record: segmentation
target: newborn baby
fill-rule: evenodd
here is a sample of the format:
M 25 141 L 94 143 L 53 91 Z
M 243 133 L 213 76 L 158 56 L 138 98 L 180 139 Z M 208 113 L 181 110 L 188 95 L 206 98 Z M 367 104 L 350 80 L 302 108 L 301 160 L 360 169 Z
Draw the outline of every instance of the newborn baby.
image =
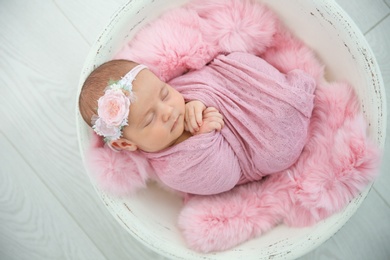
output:
M 298 158 L 307 140 L 307 131 L 313 107 L 315 80 L 301 70 L 293 70 L 285 75 L 260 58 L 251 54 L 237 52 L 226 55 L 220 55 L 202 69 L 190 72 L 174 79 L 168 83 L 163 82 L 144 66 L 127 61 L 113 67 L 113 63 L 109 63 L 98 68 L 87 78 L 80 95 L 80 111 L 85 121 L 114 149 L 138 152 L 134 160 L 146 159 L 153 168 L 157 177 L 166 185 L 173 189 L 186 193 L 204 195 L 215 194 L 230 190 L 236 185 L 258 180 L 267 175 L 279 172 L 293 165 Z M 193 102 L 203 105 L 200 129 L 194 136 L 197 126 L 189 120 L 187 112 Z M 108 80 L 115 80 L 107 85 Z

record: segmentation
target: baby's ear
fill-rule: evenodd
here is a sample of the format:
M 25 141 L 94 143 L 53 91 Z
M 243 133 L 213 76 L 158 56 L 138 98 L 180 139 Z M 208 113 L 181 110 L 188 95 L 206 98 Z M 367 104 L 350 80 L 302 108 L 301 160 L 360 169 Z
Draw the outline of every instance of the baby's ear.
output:
M 124 138 L 120 138 L 120 139 L 112 141 L 111 141 L 110 145 L 114 148 L 118 150 L 136 151 L 138 148 L 134 143 Z

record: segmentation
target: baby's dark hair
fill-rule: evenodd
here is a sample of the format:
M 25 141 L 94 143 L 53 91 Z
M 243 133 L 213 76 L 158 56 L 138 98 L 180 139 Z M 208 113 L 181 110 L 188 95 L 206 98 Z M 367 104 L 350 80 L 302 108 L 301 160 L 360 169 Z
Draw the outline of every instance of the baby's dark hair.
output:
M 103 96 L 104 92 L 110 81 L 116 81 L 121 79 L 121 78 L 138 64 L 132 61 L 126 60 L 112 60 L 104 63 L 91 72 L 83 84 L 79 98 L 79 109 L 82 116 L 85 122 L 90 126 L 92 126 L 91 120 L 93 115 L 97 114 L 97 102 L 100 97 Z

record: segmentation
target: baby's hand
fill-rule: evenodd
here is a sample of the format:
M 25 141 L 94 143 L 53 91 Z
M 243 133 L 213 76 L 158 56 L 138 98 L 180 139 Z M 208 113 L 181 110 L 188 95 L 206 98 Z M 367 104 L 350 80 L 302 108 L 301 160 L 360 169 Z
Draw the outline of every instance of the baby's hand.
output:
M 187 103 L 186 102 L 185 109 L 185 129 L 193 134 L 198 131 L 199 131 L 203 123 L 203 112 L 206 108 L 206 107 L 201 101 L 195 100 Z
M 193 134 L 197 134 L 208 133 L 214 131 L 214 130 L 219 131 L 224 127 L 224 122 L 223 117 L 216 108 L 212 107 L 209 107 L 204 110 L 203 115 L 203 123 L 200 127 L 199 131 L 198 131 Z

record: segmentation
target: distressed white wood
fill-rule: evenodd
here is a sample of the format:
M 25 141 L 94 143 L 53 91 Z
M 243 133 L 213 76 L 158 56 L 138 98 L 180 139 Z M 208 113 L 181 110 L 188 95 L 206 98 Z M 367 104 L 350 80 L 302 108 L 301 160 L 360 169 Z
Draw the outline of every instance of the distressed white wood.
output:
M 123 228 L 119 225 L 102 204 L 87 177 L 79 155 L 74 118 L 76 101 L 75 95 L 81 69 L 90 47 L 115 12 L 126 0 L 41 1 L 29 0 L 0 1 L 0 161 L 0 259 L 164 259 L 140 244 Z M 390 254 L 387 244 L 389 240 L 390 182 L 389 126 L 382 174 L 365 201 L 356 213 L 338 233 L 318 248 L 301 259 L 388 259 Z M 388 30 L 390 26 L 389 13 L 390 0 L 338 0 L 364 33 L 377 57 L 387 89 L 387 100 L 389 100 L 390 73 L 389 58 L 390 43 Z
M 337 0 L 337 2 L 343 9 L 347 11 L 350 16 L 354 21 L 363 33 L 366 33 L 380 21 L 386 16 L 390 13 L 389 7 L 385 4 L 383 0 Z
M 387 123 L 387 137 L 384 150 L 383 161 L 379 178 L 374 184 L 372 190 L 357 212 L 345 225 L 339 232 L 317 249 L 300 258 L 301 259 L 352 259 L 356 260 L 375 259 L 380 259 L 387 260 L 390 256 L 390 249 L 388 245 L 390 238 L 390 193 L 389 189 L 390 179 L 390 117 L 388 112 Z M 390 34 L 388 30 L 390 23 L 390 17 L 387 15 L 385 19 L 378 17 L 370 22 L 373 24 L 378 24 L 365 34 L 367 40 L 375 55 L 380 67 L 386 89 L 387 103 L 387 109 L 389 112 L 390 96 L 390 66 L 388 62 L 390 58 Z M 371 28 L 365 24 L 367 18 L 364 13 L 388 13 L 389 7 L 379 2 L 373 1 L 367 4 L 368 1 L 356 1 L 336 0 L 355 21 L 362 31 L 366 28 Z
M 55 3 L 62 13 L 77 30 L 83 38 L 90 46 L 94 42 L 109 22 L 111 16 L 127 2 L 127 0 L 117 0 L 103 1 L 85 0 L 81 1 L 73 0 L 66 1 L 56 0 Z
M 372 48 L 376 56 L 381 69 L 381 72 L 386 86 L 387 104 L 388 111 L 390 111 L 390 62 L 389 64 L 390 56 L 390 15 L 378 25 L 374 28 L 368 33 L 367 32 L 366 37 Z M 384 158 L 382 166 L 381 174 L 378 179 L 374 186 L 374 187 L 379 193 L 387 202 L 388 205 L 390 205 L 390 191 L 389 187 L 390 181 L 390 129 L 389 125 L 390 119 L 390 113 L 388 113 L 387 121 L 388 119 L 387 137 L 385 149 L 383 158 Z

